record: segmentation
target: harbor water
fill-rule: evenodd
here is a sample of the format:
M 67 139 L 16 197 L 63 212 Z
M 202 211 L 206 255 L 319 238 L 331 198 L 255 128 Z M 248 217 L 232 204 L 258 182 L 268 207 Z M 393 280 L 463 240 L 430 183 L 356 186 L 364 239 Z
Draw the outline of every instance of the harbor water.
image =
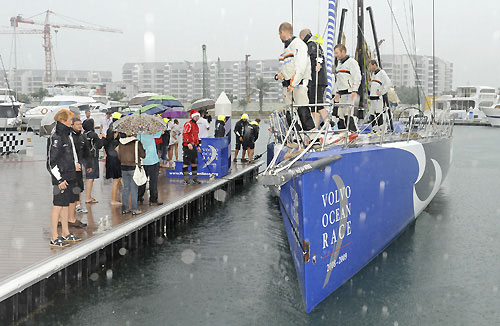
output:
M 178 230 L 176 234 L 155 246 L 126 254 L 111 267 L 91 276 L 90 286 L 60 293 L 49 304 L 26 320 L 23 325 L 324 325 L 492 325 L 500 322 L 500 259 L 500 243 L 497 236 L 500 225 L 500 202 L 497 198 L 500 191 L 500 129 L 486 127 L 456 126 L 454 130 L 453 164 L 443 187 L 417 221 L 368 265 L 318 306 L 306 315 L 278 203 L 266 189 L 255 183 L 249 184 L 220 206 Z M 263 152 L 268 139 L 265 125 L 255 153 Z

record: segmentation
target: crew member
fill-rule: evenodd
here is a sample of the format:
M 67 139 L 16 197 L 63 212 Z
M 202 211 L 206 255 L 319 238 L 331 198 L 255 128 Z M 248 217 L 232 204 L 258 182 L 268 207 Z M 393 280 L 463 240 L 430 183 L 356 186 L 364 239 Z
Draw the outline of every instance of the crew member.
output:
M 219 115 L 217 120 L 215 124 L 215 132 L 214 137 L 217 138 L 225 137 L 226 136 L 226 132 L 225 127 L 226 119 L 225 115 Z
M 301 105 L 298 109 L 298 113 L 302 127 L 306 131 L 310 130 L 314 128 L 314 122 L 307 104 L 309 104 L 308 92 L 307 88 L 311 78 L 311 63 L 308 57 L 308 47 L 303 41 L 293 36 L 293 29 L 290 23 L 284 22 L 279 27 L 279 35 L 281 40 L 284 44 L 285 49 L 279 60 L 280 62 L 280 71 L 276 74 L 275 79 L 282 81 L 285 105 Z
M 379 68 L 378 64 L 376 60 L 370 60 L 368 66 L 369 69 L 372 73 L 370 85 L 370 91 L 369 95 L 370 103 L 369 109 L 370 117 L 370 121 L 375 132 L 382 131 L 384 123 L 384 119 L 383 115 L 384 107 L 383 95 L 387 93 L 390 87 L 391 82 L 385 71 Z
M 190 115 L 192 119 L 184 124 L 184 128 L 182 133 L 183 139 L 183 170 L 184 180 L 185 184 L 200 184 L 197 174 L 198 155 L 197 152 L 201 152 L 201 142 L 199 138 L 199 131 L 198 127 L 197 122 L 200 117 L 200 113 L 196 110 L 192 110 Z M 191 165 L 192 177 L 192 181 L 190 180 L 189 175 L 189 165 Z
M 243 142 L 243 132 L 245 128 L 248 123 L 249 116 L 245 113 L 243 113 L 238 123 L 237 121 L 234 128 L 234 132 L 236 136 L 236 144 L 234 157 L 233 162 L 236 162 L 239 151 L 242 146 Z M 242 154 L 241 162 L 246 162 L 245 155 L 246 155 L 246 151 L 244 148 Z
M 312 72 L 310 81 L 308 84 L 308 91 L 309 103 L 312 104 L 323 103 L 326 88 L 328 84 L 325 63 L 324 53 L 320 43 L 320 39 L 314 39 L 310 29 L 303 29 L 298 36 L 307 44 L 308 50 L 308 54 L 310 59 Z M 325 122 L 326 120 L 328 112 L 323 106 L 311 106 L 311 110 L 316 126 L 319 126 L 320 115 Z
M 335 56 L 339 61 L 336 71 L 336 93 L 334 99 L 334 101 L 340 104 L 352 104 L 352 106 L 339 106 L 338 113 L 339 120 L 338 125 L 339 129 L 345 129 L 347 126 L 351 132 L 357 130 L 353 117 L 353 112 L 354 104 L 361 81 L 361 75 L 360 68 L 357 61 L 346 54 L 346 47 L 342 44 L 337 44 L 334 49 Z

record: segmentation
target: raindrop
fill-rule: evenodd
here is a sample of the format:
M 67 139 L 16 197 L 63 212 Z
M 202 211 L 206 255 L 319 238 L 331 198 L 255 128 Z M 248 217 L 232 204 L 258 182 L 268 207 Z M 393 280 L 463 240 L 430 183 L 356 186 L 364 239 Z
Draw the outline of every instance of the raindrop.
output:
M 164 239 L 163 237 L 159 237 L 156 239 L 156 243 L 159 245 L 163 244 L 164 243 Z
M 119 250 L 119 254 L 123 256 L 126 255 L 127 251 L 127 249 L 125 248 L 120 248 Z
M 190 279 L 193 279 L 194 276 L 193 273 L 190 273 L 189 276 Z
M 110 269 L 109 268 L 106 272 L 106 276 L 108 280 L 112 279 L 113 275 L 113 271 Z
M 441 214 L 438 214 L 436 217 L 437 221 L 441 221 L 443 217 Z
M 255 220 L 254 225 L 253 223 L 255 230 L 258 226 L 258 222 L 256 221 Z
M 99 279 L 99 275 L 97 273 L 93 273 L 90 275 L 90 279 L 93 281 L 97 281 Z
M 443 256 L 443 258 L 445 261 L 448 260 L 449 256 L 446 252 Z
M 228 259 L 228 256 L 227 255 L 223 255 L 222 259 L 223 257 L 223 262 L 226 263 L 227 263 Z
M 268 248 L 268 244 L 266 242 L 263 246 L 263 250 L 266 251 L 267 251 Z
M 399 325 L 398 321 L 394 321 L 394 326 L 399 326 Z
M 226 195 L 227 197 L 226 191 L 222 190 L 223 189 L 219 189 L 214 192 L 214 197 L 217 201 L 222 202 L 224 202 L 226 199 Z
M 363 305 L 362 308 L 362 314 L 365 315 L 366 315 L 368 309 L 367 305 Z
M 377 267 L 376 265 L 374 271 L 375 269 L 375 273 L 377 273 L 379 269 L 378 265 Z
M 496 292 L 498 291 L 498 287 L 497 286 L 493 286 L 493 290 L 492 288 L 493 292 L 497 293 Z
M 237 271 L 237 267 L 234 267 L 233 269 L 233 273 L 236 273 Z
M 385 188 L 385 183 L 384 181 L 380 181 L 380 192 L 384 192 Z
M 362 296 L 363 292 L 363 290 L 364 289 L 361 288 L 357 289 L 357 294 L 358 296 Z
M 388 256 L 387 252 L 384 251 L 382 254 L 382 257 L 384 261 L 387 260 L 387 256 Z
M 285 276 L 285 281 L 288 282 L 289 280 L 289 276 Z
M 181 260 L 186 264 L 192 264 L 194 261 L 196 257 L 196 255 L 193 250 L 189 249 L 185 249 L 181 254 Z
M 382 315 L 385 317 L 389 316 L 388 306 L 387 308 L 387 306 L 383 306 L 382 309 Z
M 365 212 L 361 212 L 360 215 L 360 222 L 363 223 L 365 222 L 366 218 L 366 214 Z

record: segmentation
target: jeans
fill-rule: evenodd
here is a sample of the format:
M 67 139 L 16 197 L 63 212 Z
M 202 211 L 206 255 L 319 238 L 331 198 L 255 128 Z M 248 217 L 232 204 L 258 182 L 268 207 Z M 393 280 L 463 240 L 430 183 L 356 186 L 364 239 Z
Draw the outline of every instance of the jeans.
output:
M 131 197 L 131 202 L 132 208 L 131 206 L 132 211 L 137 211 L 138 207 L 137 195 L 138 193 L 138 187 L 134 180 L 133 181 L 134 170 L 122 170 L 123 191 L 122 194 L 122 210 L 128 210 L 129 194 Z
M 149 179 L 149 203 L 158 203 L 158 187 L 159 167 L 159 163 L 152 165 L 143 165 L 146 174 Z M 142 201 L 145 193 L 146 188 L 146 184 L 139 187 L 138 194 L 137 198 Z

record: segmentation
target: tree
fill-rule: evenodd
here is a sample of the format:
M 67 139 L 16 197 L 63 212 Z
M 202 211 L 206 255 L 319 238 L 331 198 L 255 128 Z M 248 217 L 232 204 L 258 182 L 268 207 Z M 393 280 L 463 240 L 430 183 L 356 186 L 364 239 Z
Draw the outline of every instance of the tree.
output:
M 126 97 L 126 96 L 127 95 L 120 91 L 113 91 L 115 92 L 111 92 L 109 95 L 110 100 L 115 101 L 119 101 Z
M 231 103 L 233 102 L 234 98 L 234 96 L 231 91 L 225 91 L 227 97 Z
M 20 93 L 18 93 L 17 96 L 17 101 L 24 103 L 29 104 L 31 103 L 31 99 L 29 95 L 24 94 Z
M 416 87 L 412 87 L 400 86 L 402 87 L 397 87 L 396 92 L 402 104 L 414 105 L 418 103 L 418 88 Z
M 262 113 L 263 109 L 263 100 L 264 96 L 267 92 L 269 89 L 269 83 L 265 81 L 263 77 L 259 77 L 256 82 L 256 87 L 259 93 L 259 112 Z
M 238 103 L 240 107 L 246 108 L 245 107 L 249 104 L 248 103 L 246 99 L 240 99 Z
M 37 99 L 41 100 L 45 97 L 49 95 L 49 93 L 47 89 L 41 88 L 36 92 L 31 94 L 32 97 Z

